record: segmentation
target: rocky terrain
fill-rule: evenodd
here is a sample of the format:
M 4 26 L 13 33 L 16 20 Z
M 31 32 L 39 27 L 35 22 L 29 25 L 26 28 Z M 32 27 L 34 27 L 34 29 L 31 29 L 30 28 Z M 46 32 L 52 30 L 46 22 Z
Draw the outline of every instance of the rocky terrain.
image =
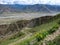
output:
M 12 33 L 18 31 L 20 31 L 22 28 L 27 27 L 33 27 L 39 25 L 40 25 L 47 22 L 47 19 L 48 21 L 51 17 L 52 19 L 52 16 L 44 16 L 46 17 L 42 17 L 29 20 L 22 20 L 14 22 L 10 24 L 6 24 L 0 25 L 0 38 L 1 36 L 1 35 L 5 35 L 9 33 L 9 32 Z

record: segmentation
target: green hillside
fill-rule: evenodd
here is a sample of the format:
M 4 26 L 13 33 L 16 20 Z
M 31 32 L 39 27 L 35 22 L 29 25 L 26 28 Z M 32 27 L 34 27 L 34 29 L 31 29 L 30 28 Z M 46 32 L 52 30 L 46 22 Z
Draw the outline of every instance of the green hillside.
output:
M 44 23 L 38 26 L 38 25 L 30 29 L 25 29 L 24 31 L 20 32 L 17 34 L 16 35 L 12 36 L 12 38 L 9 38 L 5 40 L 0 40 L 0 45 L 39 45 L 39 43 L 47 36 L 54 33 L 55 31 L 57 31 L 60 25 L 60 14 L 57 15 L 48 20 L 47 23 Z M 56 44 L 54 44 L 55 42 L 52 43 L 50 41 L 49 44 L 46 45 L 56 45 Z M 25 37 L 27 37 L 25 38 Z M 25 33 L 26 32 L 26 33 Z M 23 39 L 23 40 L 22 40 Z M 21 41 L 20 40 L 21 40 Z M 59 43 L 59 42 L 58 42 Z M 14 43 L 14 44 L 13 44 Z M 50 43 L 51 43 L 51 44 Z

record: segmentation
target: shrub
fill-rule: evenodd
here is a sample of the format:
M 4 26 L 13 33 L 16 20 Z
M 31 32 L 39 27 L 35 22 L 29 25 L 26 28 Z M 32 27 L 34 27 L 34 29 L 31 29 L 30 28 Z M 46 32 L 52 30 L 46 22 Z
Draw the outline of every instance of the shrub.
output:
M 36 37 L 36 38 L 38 42 L 43 39 L 44 39 L 44 36 L 45 38 L 47 34 L 48 36 L 48 32 L 46 31 L 42 31 L 42 32 L 37 34 Z
M 36 38 L 38 42 L 43 39 L 43 35 L 42 34 L 38 34 L 37 36 L 36 34 Z
M 57 24 L 56 26 L 55 26 L 47 32 L 49 32 L 49 34 L 50 34 L 56 31 L 59 27 Z
M 58 22 L 59 26 L 60 24 L 60 19 Z

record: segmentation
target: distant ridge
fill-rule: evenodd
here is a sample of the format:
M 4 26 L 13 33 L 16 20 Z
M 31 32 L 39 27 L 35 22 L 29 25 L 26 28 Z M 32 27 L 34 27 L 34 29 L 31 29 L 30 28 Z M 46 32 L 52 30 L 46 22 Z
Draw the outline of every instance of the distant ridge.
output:
M 0 4 L 0 13 L 5 12 L 42 12 L 49 13 L 53 12 L 51 13 L 56 12 L 60 12 L 60 6 L 58 5 L 52 5 L 40 4 L 31 5 L 27 5 L 15 4 Z

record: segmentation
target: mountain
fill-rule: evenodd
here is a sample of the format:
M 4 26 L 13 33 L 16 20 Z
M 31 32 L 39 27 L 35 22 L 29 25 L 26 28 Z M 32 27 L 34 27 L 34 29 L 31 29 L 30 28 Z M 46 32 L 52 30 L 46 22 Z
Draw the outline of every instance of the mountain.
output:
M 30 5 L 26 5 L 14 4 L 0 4 L 0 13 L 7 12 L 43 12 L 47 13 L 54 12 L 60 12 L 60 6 L 58 5 L 52 5 L 40 4 Z

